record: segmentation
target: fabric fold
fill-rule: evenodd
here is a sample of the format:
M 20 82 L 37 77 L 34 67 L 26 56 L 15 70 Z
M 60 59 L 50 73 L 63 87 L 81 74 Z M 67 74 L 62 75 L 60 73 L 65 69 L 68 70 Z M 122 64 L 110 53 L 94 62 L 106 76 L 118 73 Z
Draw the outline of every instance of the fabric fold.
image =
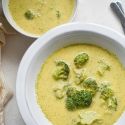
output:
M 6 84 L 5 78 L 2 70 L 1 59 L 1 50 L 3 46 L 4 46 L 6 42 L 5 36 L 6 34 L 8 35 L 17 33 L 15 32 L 11 32 L 13 33 L 9 32 L 8 31 L 4 26 L 3 23 L 5 23 L 4 21 L 4 17 L 1 16 L 1 13 L 0 15 L 0 125 L 4 125 L 4 108 L 8 101 L 10 100 L 12 96 L 12 92 L 8 87 Z

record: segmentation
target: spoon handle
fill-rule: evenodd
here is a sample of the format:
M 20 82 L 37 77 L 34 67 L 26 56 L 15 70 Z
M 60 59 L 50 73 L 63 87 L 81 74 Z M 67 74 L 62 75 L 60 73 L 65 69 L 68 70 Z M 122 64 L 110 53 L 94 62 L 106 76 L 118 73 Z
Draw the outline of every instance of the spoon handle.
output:
M 123 28 L 124 34 L 125 32 L 125 16 L 123 8 L 120 2 L 112 2 L 110 5 L 111 8 L 121 22 Z
M 125 21 L 125 17 L 123 11 L 119 6 L 117 3 L 114 2 L 113 1 L 110 5 L 113 11 L 118 17 L 121 21 Z
M 124 15 L 124 10 L 122 6 L 121 2 L 118 1 L 115 3 L 119 6 L 123 13 Z

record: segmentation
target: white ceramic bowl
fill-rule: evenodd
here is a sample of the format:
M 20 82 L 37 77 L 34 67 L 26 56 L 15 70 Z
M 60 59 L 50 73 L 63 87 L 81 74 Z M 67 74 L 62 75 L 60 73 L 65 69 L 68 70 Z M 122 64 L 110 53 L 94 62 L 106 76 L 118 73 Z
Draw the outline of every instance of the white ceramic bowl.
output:
M 17 77 L 16 90 L 17 102 L 21 113 L 23 118 L 27 125 L 53 125 L 48 121 L 39 107 L 36 100 L 35 87 L 36 79 L 39 72 L 42 64 L 47 57 L 52 53 L 57 50 L 68 45 L 79 43 L 85 43 L 97 45 L 102 47 L 116 54 L 120 60 L 123 65 L 125 66 L 125 37 L 114 31 L 108 28 L 102 26 L 91 24 L 72 23 L 74 24 L 68 24 L 57 27 L 48 32 L 41 37 L 32 44 L 25 54 L 21 62 L 18 73 Z M 123 114 L 119 121 L 115 124 L 119 125 L 123 125 L 124 124 L 125 114 Z
M 18 25 L 17 25 L 12 16 L 9 10 L 8 3 L 9 5 L 9 0 L 2 0 L 2 6 L 4 14 L 6 18 L 10 24 L 15 30 L 24 35 L 29 37 L 36 38 L 40 37 L 42 35 L 35 35 L 31 33 L 25 31 Z M 72 22 L 73 21 L 75 17 L 77 12 L 78 0 L 75 0 L 75 6 L 73 12 L 73 14 L 69 20 L 69 22 Z

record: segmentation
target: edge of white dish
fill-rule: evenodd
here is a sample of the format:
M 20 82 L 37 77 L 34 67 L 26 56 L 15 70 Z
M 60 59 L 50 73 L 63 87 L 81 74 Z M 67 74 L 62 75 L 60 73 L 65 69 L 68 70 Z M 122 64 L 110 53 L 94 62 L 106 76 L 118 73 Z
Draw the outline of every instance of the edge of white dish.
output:
M 9 5 L 9 0 L 2 0 L 2 6 L 4 14 L 7 20 L 10 24 L 15 30 L 23 35 L 33 38 L 38 38 L 42 35 L 36 35 L 25 31 L 17 24 L 16 23 L 13 18 L 10 11 L 9 10 L 8 3 Z M 69 21 L 66 22 L 69 23 L 73 21 L 77 13 L 78 4 L 78 0 L 75 0 L 75 6 L 73 12 L 73 13 L 70 18 Z
M 45 34 L 37 40 L 32 44 L 25 54 L 20 64 L 17 76 L 16 87 L 16 93 L 17 103 L 21 114 L 24 120 L 27 125 L 40 125 L 41 121 L 42 123 L 42 125 L 52 125 L 50 121 L 46 118 L 44 114 L 40 109 L 36 101 L 32 100 L 34 101 L 31 103 L 29 102 L 35 97 L 29 97 L 26 95 L 31 93 L 27 93 L 26 88 L 26 81 L 29 68 L 33 59 L 40 49 L 43 49 L 45 45 L 49 45 L 51 39 L 52 39 L 55 37 L 61 35 L 59 34 L 63 34 L 75 31 L 85 31 L 99 34 L 103 36 L 105 36 L 111 39 L 113 39 L 114 43 L 115 44 L 121 46 L 121 48 L 125 49 L 125 37 L 119 33 L 109 28 L 95 24 L 87 24 L 77 23 L 73 23 L 71 24 L 67 24 L 60 26 L 57 27 L 51 30 Z M 116 125 L 124 125 L 124 123 L 125 113 L 123 113 L 119 120 L 114 124 Z M 123 59 L 124 61 L 123 62 L 125 67 L 125 59 Z M 34 90 L 31 91 L 33 91 L 33 96 L 35 96 Z M 102 47 L 105 44 L 107 43 L 102 43 Z M 34 86 L 32 86 L 33 88 L 34 89 Z M 123 57 L 118 57 L 121 58 Z M 124 51 L 125 53 L 125 50 Z

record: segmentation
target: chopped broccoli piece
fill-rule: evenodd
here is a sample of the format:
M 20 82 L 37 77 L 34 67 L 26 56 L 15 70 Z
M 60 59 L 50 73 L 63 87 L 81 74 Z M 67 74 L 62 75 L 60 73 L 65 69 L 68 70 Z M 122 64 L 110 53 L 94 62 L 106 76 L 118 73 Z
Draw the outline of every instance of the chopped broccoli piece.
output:
M 118 106 L 117 100 L 114 95 L 114 93 L 111 88 L 108 87 L 110 86 L 103 84 L 101 84 L 100 89 L 99 89 L 101 93 L 100 98 L 102 98 L 107 104 L 108 108 L 113 110 L 117 110 L 117 104 Z
M 83 53 L 83 52 L 79 54 L 75 57 L 74 62 L 74 63 L 77 68 L 81 68 L 89 59 L 89 57 L 87 53 Z
M 92 101 L 92 96 L 91 92 L 90 92 L 86 90 L 80 90 L 80 91 L 73 89 L 68 89 L 67 93 L 66 106 L 68 110 L 74 110 L 75 109 L 89 107 L 91 105 Z M 70 100 L 72 105 L 71 104 L 71 108 L 69 104 L 70 104 L 69 100 Z
M 58 79 L 67 80 L 70 72 L 69 66 L 63 61 L 56 61 L 56 64 L 57 68 L 54 72 L 53 76 L 55 80 L 60 80 Z
M 94 111 L 89 111 L 85 112 L 82 112 L 79 114 L 80 120 L 81 121 L 76 124 L 78 125 L 92 125 L 94 123 L 102 123 L 101 115 Z
M 85 90 L 80 90 L 82 91 L 76 91 L 76 92 L 72 97 L 77 108 L 78 107 L 86 107 L 90 106 L 90 105 L 92 101 L 92 96 L 90 92 Z
M 27 10 L 24 15 L 25 15 L 25 17 L 29 20 L 30 20 L 34 19 L 35 15 L 33 11 L 31 10 Z
M 82 83 L 83 83 L 83 82 L 86 78 L 87 76 L 84 71 L 83 71 L 79 73 L 75 72 L 75 84 L 78 85 Z
M 108 87 L 110 86 L 103 84 L 102 83 L 99 89 L 101 93 L 100 98 L 103 98 L 101 99 L 106 100 L 110 98 L 114 95 L 114 93 L 111 88 Z
M 95 79 L 91 78 L 88 78 L 84 80 L 83 85 L 87 90 L 91 91 L 92 95 L 95 95 L 98 90 L 98 86 Z
M 113 92 L 112 89 L 108 88 L 104 89 L 101 93 L 101 99 L 102 97 L 105 101 L 106 100 L 111 97 L 113 96 Z
M 106 70 L 110 70 L 111 68 L 109 64 L 108 64 L 102 60 L 98 61 L 98 62 L 102 67 L 102 68 Z
M 59 19 L 61 16 L 61 14 L 59 10 L 57 10 L 56 13 L 57 18 Z
M 111 68 L 110 65 L 109 65 L 105 62 L 102 60 L 98 61 L 99 65 L 100 63 L 97 73 L 101 76 L 103 76 L 105 72 L 106 71 L 110 71 Z
M 53 90 L 56 98 L 59 99 L 65 98 L 64 97 L 66 94 L 66 92 L 68 88 L 70 85 L 71 84 L 62 85 L 64 84 L 58 84 Z
M 114 97 L 112 97 L 107 100 L 107 104 L 109 109 L 112 109 L 116 111 L 117 109 L 117 104 L 118 106 L 117 99 Z
M 59 89 L 57 90 L 55 90 L 55 94 L 56 98 L 61 99 L 63 98 L 65 94 L 63 90 Z

